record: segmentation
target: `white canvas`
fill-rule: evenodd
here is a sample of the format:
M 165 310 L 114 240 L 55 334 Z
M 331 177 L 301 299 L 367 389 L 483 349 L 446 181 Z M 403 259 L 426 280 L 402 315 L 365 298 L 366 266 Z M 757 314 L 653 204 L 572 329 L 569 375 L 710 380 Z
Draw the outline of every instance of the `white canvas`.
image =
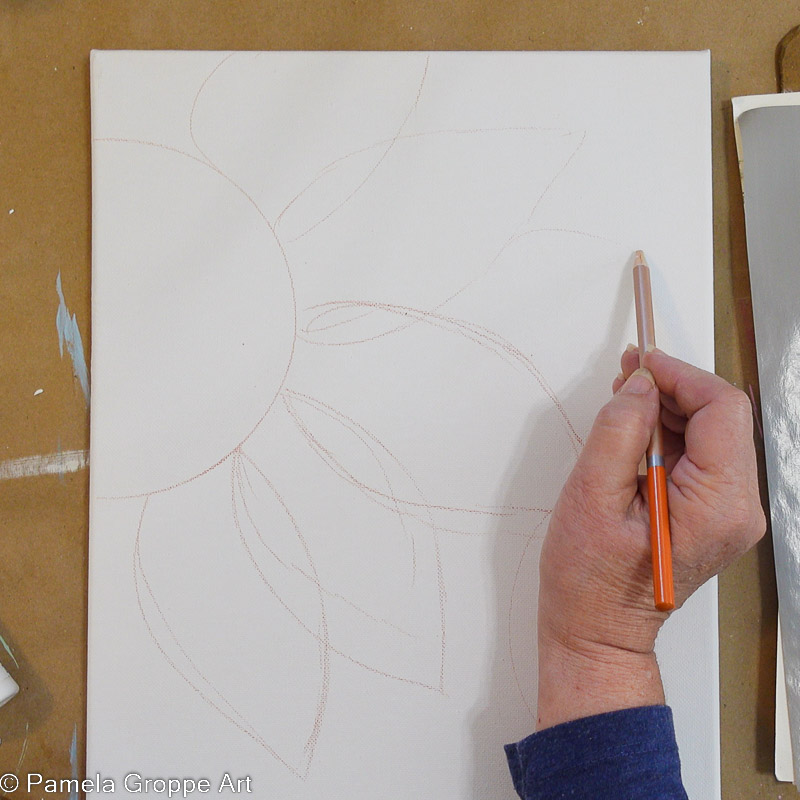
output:
M 514 797 L 501 745 L 533 732 L 535 716 L 537 558 L 551 508 L 617 371 L 620 352 L 635 338 L 630 263 L 633 250 L 644 248 L 652 267 L 659 345 L 710 370 L 713 354 L 709 53 L 333 53 L 95 52 L 92 57 L 93 283 L 90 602 L 87 773 L 113 777 L 251 777 L 253 794 L 265 800 Z M 658 642 L 690 797 L 719 796 L 716 586 L 712 581 L 669 622 Z

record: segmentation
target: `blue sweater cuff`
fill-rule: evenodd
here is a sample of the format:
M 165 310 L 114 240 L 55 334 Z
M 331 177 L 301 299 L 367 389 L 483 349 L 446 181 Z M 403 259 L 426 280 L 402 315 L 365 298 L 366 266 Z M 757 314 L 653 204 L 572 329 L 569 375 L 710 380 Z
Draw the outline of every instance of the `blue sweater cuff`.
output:
M 523 800 L 556 800 L 560 798 L 582 798 L 613 797 L 617 800 L 625 800 L 645 797 L 649 800 L 687 800 L 680 776 L 680 764 L 671 711 L 667 706 L 648 706 L 611 712 L 568 722 L 541 731 L 505 748 L 514 787 Z

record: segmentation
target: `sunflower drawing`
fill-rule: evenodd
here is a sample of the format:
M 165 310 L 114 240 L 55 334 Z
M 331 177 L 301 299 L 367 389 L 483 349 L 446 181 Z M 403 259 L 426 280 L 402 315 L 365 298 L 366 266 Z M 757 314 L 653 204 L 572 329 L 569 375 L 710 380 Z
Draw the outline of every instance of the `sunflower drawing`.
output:
M 469 81 L 452 91 L 460 62 L 416 53 L 378 63 L 341 54 L 219 54 L 209 71 L 207 53 L 181 61 L 195 78 L 193 91 L 168 92 L 187 78 L 165 76 L 170 128 L 157 129 L 146 120 L 105 115 L 99 104 L 93 122 L 95 177 L 93 420 L 93 570 L 116 558 L 119 536 L 125 541 L 129 577 L 118 586 L 132 623 L 176 679 L 185 699 L 248 739 L 299 779 L 308 776 L 331 714 L 356 693 L 355 708 L 378 701 L 376 692 L 442 703 L 467 695 L 457 663 L 468 648 L 470 601 L 487 587 L 470 585 L 497 539 L 507 542 L 510 568 L 498 593 L 510 671 L 519 669 L 516 613 L 531 611 L 536 549 L 562 479 L 580 450 L 587 419 L 575 420 L 539 365 L 547 346 L 537 335 L 536 303 L 558 304 L 559 297 L 524 298 L 537 262 L 627 251 L 595 234 L 554 224 L 545 212 L 561 177 L 573 169 L 587 135 L 581 130 L 537 125 L 535 110 L 479 114 L 468 105 Z M 541 472 L 507 484 L 532 407 L 548 416 L 535 444 Z M 533 711 L 535 686 L 518 680 L 522 701 Z M 105 75 L 101 61 L 94 68 L 98 86 Z

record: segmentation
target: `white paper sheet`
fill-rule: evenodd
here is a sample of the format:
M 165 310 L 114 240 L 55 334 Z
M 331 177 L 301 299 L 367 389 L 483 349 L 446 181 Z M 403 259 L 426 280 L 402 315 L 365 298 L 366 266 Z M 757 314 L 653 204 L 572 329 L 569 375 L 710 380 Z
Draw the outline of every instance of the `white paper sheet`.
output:
M 93 212 L 92 436 L 88 771 L 121 780 L 132 771 L 146 777 L 251 777 L 254 794 L 265 799 L 513 798 L 501 745 L 533 732 L 535 714 L 537 557 L 552 505 L 618 369 L 619 353 L 635 336 L 630 268 L 632 250 L 644 248 L 652 266 L 659 343 L 682 358 L 713 367 L 709 53 L 197 53 L 94 52 L 92 60 Z M 689 796 L 719 797 L 716 585 L 712 581 L 668 624 L 658 642 L 668 700 L 673 705 Z

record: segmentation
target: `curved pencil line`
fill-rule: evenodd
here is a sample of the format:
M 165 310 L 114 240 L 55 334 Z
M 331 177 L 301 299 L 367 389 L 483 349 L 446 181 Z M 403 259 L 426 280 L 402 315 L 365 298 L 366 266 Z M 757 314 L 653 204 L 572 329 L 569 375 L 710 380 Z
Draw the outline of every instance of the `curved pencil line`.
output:
M 134 547 L 133 578 L 135 594 L 139 611 L 147 631 L 163 659 L 198 696 L 218 713 L 270 754 L 293 774 L 302 779 L 307 775 L 307 767 L 304 774 L 287 761 L 264 740 L 251 724 L 216 688 L 200 671 L 182 646 L 163 613 L 146 576 L 141 559 L 141 536 L 144 519 L 150 497 L 145 496 L 137 528 Z M 199 678 L 207 684 L 229 708 L 234 716 L 221 707 L 210 697 L 188 676 L 184 672 L 167 652 L 150 624 L 142 600 L 139 577 L 140 575 L 151 601 L 155 607 L 170 636 Z
M 237 477 L 237 485 L 239 496 L 247 518 L 251 526 L 255 531 L 257 536 L 264 547 L 280 566 L 287 570 L 294 570 L 304 578 L 314 583 L 318 589 L 328 596 L 342 601 L 364 616 L 376 622 L 392 628 L 402 634 L 413 638 L 417 637 L 386 619 L 378 618 L 343 595 L 326 588 L 316 579 L 296 564 L 287 565 L 270 546 L 265 539 L 258 525 L 254 520 L 245 497 L 244 486 L 245 480 L 252 495 L 257 499 L 257 495 L 246 471 L 241 465 Z
M 266 476 L 260 473 L 289 520 L 302 547 L 316 586 L 319 601 L 320 625 L 320 634 L 312 634 L 320 648 L 320 657 L 322 672 L 316 713 L 311 731 L 304 747 L 310 763 L 318 740 L 330 690 L 330 643 L 325 602 L 314 561 L 305 538 L 289 508 Z M 234 456 L 231 473 L 231 500 L 234 523 L 239 535 L 241 544 L 262 582 L 279 603 L 302 628 L 311 633 L 310 629 L 280 596 L 274 586 L 269 582 L 257 561 L 247 541 L 238 516 L 234 482 L 236 473 L 243 469 L 242 456 L 246 457 L 240 447 Z M 256 526 L 256 532 L 259 539 L 264 540 Z
M 415 582 L 417 571 L 417 547 L 413 535 L 407 529 L 404 517 L 409 515 L 404 514 L 399 505 L 400 500 L 394 497 L 391 483 L 383 465 L 368 445 L 364 443 L 383 474 L 389 490 L 389 494 L 372 489 L 360 481 L 317 439 L 291 404 L 285 394 L 283 400 L 287 412 L 292 421 L 309 446 L 322 460 L 329 469 L 341 478 L 357 488 L 379 506 L 396 514 L 411 549 L 411 583 Z M 390 503 L 382 503 L 368 492 L 375 491 L 379 496 L 389 499 Z
M 617 245 L 623 245 L 620 241 L 600 235 L 574 229 L 554 227 L 543 227 L 530 229 L 515 233 L 505 242 L 481 277 L 488 273 L 488 272 L 500 258 L 507 249 L 520 240 L 532 235 L 546 233 L 556 233 L 579 236 L 592 239 L 611 243 Z M 459 294 L 468 287 L 464 286 L 458 293 Z M 445 302 L 453 299 L 457 295 L 454 295 Z
M 99 496 L 98 499 L 105 500 L 140 499 L 165 493 L 184 486 L 193 482 L 209 474 L 226 462 L 231 457 L 232 451 L 225 455 L 216 462 L 198 473 L 184 480 L 177 482 L 166 487 L 155 489 L 151 491 L 131 494 L 119 495 L 107 495 Z
M 508 340 L 483 326 L 432 312 L 399 305 L 369 301 L 350 300 L 352 301 L 331 301 L 311 308 L 330 308 L 331 312 L 340 308 L 367 307 L 410 318 L 436 326 L 461 336 L 503 357 L 497 350 L 504 352 L 510 360 L 517 363 L 532 376 L 541 389 L 554 405 L 561 417 L 574 451 L 578 454 L 583 443 L 582 439 L 575 429 L 560 400 L 531 359 Z M 297 337 L 314 344 L 321 344 L 333 346 L 342 346 L 380 339 L 385 333 L 363 339 L 346 342 L 315 342 L 301 336 Z
M 427 316 L 422 313 L 414 319 L 450 333 L 455 332 L 467 340 L 479 346 L 511 367 L 521 366 L 523 370 L 531 374 L 554 405 L 562 417 L 570 443 L 577 457 L 583 442 L 566 413 L 561 402 L 532 363 L 522 354 L 521 358 L 506 344 L 489 339 L 482 333 L 471 329 L 466 325 L 454 327 L 434 316 Z M 396 331 L 386 331 L 370 337 L 342 342 L 322 342 L 307 338 L 300 333 L 297 338 L 313 345 L 330 346 L 348 346 L 377 340 Z M 383 304 L 365 302 L 365 304 L 377 309 Z M 399 312 L 406 316 L 414 316 L 405 312 Z
M 453 327 L 447 323 L 440 317 L 418 309 L 411 309 L 389 313 L 396 313 L 400 316 L 411 318 L 411 322 L 405 323 L 400 327 L 383 331 L 379 333 L 356 339 L 351 339 L 339 342 L 335 341 L 331 342 L 304 337 L 302 333 L 298 335 L 299 339 L 313 345 L 341 347 L 350 346 L 375 341 L 400 331 L 420 321 L 439 329 L 449 332 L 453 332 Z M 479 333 L 470 330 L 465 323 L 457 332 L 465 338 L 490 352 L 509 365 L 514 366 L 514 362 L 510 357 L 508 352 L 503 352 L 501 347 L 494 346 L 481 338 Z M 382 310 L 382 303 L 371 301 L 332 301 L 331 305 L 336 305 L 341 307 L 356 306 L 368 307 L 374 310 Z M 339 309 L 333 308 L 320 315 L 332 314 Z
M 428 70 L 430 59 L 429 54 L 426 58 L 422 76 L 419 85 L 416 97 L 412 105 L 398 129 L 396 134 L 392 139 L 370 171 L 352 192 L 325 216 L 312 225 L 299 235 L 290 240 L 286 244 L 291 244 L 302 238 L 325 222 L 352 199 L 359 190 L 367 183 L 383 162 L 397 142 L 399 136 L 418 106 Z
M 511 595 L 508 609 L 507 626 L 507 632 L 509 645 L 509 657 L 512 673 L 514 677 L 515 683 L 525 705 L 532 718 L 536 721 L 536 716 L 527 699 L 523 691 L 518 671 L 515 664 L 512 630 L 514 601 L 515 594 L 523 563 L 529 547 L 534 538 L 537 531 L 551 515 L 547 514 L 534 528 L 529 535 L 523 549 L 515 571 L 511 589 Z
M 447 298 L 434 306 L 429 310 L 434 312 L 439 310 L 485 276 L 499 259 L 504 251 L 516 242 L 529 236 L 547 233 L 553 233 L 578 236 L 595 240 L 602 241 L 617 245 L 623 245 L 620 241 L 600 235 L 573 229 L 553 227 L 531 229 L 514 234 L 503 245 L 484 271 Z M 313 324 L 331 312 L 323 311 L 312 317 L 302 329 L 301 333 L 318 333 L 330 330 L 356 321 L 374 313 L 374 308 L 325 325 L 319 325 Z M 400 332 L 415 324 L 414 321 L 401 323 L 385 331 L 380 335 L 387 335 Z
M 334 322 L 323 325 L 315 325 L 316 322 L 329 314 L 324 311 L 319 313 L 313 317 L 307 322 L 302 330 L 303 333 L 319 333 L 350 324 L 373 314 L 375 309 L 368 309 L 370 310 L 360 312 L 350 317 L 339 319 Z M 400 330 L 400 325 L 391 331 L 396 332 Z
M 527 224 L 530 224 L 538 208 L 555 183 L 562 174 L 566 171 L 570 164 L 582 147 L 587 137 L 587 131 L 583 130 L 581 140 L 562 166 L 549 182 L 536 201 L 533 206 L 527 220 Z
M 441 533 L 452 534 L 461 537 L 484 537 L 491 534 L 492 532 L 475 530 L 469 530 L 453 528 L 436 524 L 436 531 Z M 523 531 L 507 530 L 500 530 L 492 533 L 496 535 L 523 538 L 529 535 Z M 419 519 L 415 515 L 410 516 Z
M 338 648 L 331 643 L 327 643 L 331 652 L 336 654 L 356 665 L 368 671 L 378 675 L 442 694 L 443 690 L 439 687 L 399 675 L 383 671 L 369 665 L 359 660 Z M 251 558 L 254 567 L 262 580 L 273 593 L 278 601 L 298 623 L 304 631 L 318 641 L 321 641 L 320 635 L 309 628 L 277 595 L 266 579 L 245 542 L 243 542 L 246 551 Z M 241 457 L 249 463 L 260 477 L 266 482 L 289 515 L 290 514 L 281 497 L 259 466 L 244 450 L 239 449 Z
M 612 238 L 601 235 L 573 229 L 558 227 L 544 227 L 542 228 L 536 228 L 527 230 L 521 233 L 517 238 L 522 238 L 530 235 L 542 233 L 555 233 L 579 236 L 622 246 L 622 242 Z
M 429 510 L 497 517 L 514 517 L 522 513 L 548 513 L 551 509 L 521 506 L 467 507 L 451 506 L 411 500 L 393 494 L 386 494 L 360 481 L 341 464 L 329 450 L 320 445 L 320 449 L 336 464 L 336 472 L 357 487 L 374 495 L 405 505 Z M 359 435 L 358 430 L 386 453 L 414 484 L 418 494 L 423 496 L 419 487 L 407 469 L 382 441 L 350 417 L 317 399 L 287 388 L 283 390 L 284 402 L 287 397 L 299 400 L 338 422 L 357 436 L 368 449 L 375 454 L 363 437 Z M 412 512 L 400 510 L 399 512 L 424 521 Z M 319 444 L 311 434 L 309 439 Z M 306 428 L 300 432 L 308 433 Z
M 292 344 L 284 373 L 273 397 L 262 414 L 243 438 L 221 458 L 216 462 L 197 473 L 183 480 L 146 492 L 108 496 L 101 499 L 127 499 L 140 498 L 171 491 L 192 482 L 205 475 L 223 463 L 240 447 L 248 440 L 268 415 L 287 380 L 294 357 L 297 344 L 297 301 L 294 280 L 284 246 L 271 224 L 252 196 L 248 193 L 234 180 L 215 166 L 181 150 L 155 142 L 133 139 L 111 138 L 96 138 L 93 141 L 133 144 L 161 149 L 186 157 L 211 170 L 230 183 L 252 206 L 264 222 L 275 240 L 282 256 L 288 277 L 292 304 L 292 317 L 293 323 Z
M 383 465 L 374 452 L 362 438 L 358 437 L 369 451 L 382 473 L 390 494 L 383 493 L 372 489 L 352 475 L 341 463 L 312 433 L 291 403 L 287 394 L 283 392 L 283 400 L 286 411 L 303 437 L 311 448 L 333 472 L 363 492 L 375 491 L 379 496 L 389 499 L 391 504 L 377 503 L 382 507 L 395 513 L 401 525 L 405 537 L 409 542 L 411 550 L 411 560 L 412 584 L 415 578 L 417 565 L 416 544 L 413 534 L 409 532 L 406 526 L 404 516 L 399 506 L 399 500 L 394 496 L 392 484 Z M 353 433 L 352 429 L 343 426 Z M 367 495 L 369 499 L 374 500 L 371 496 Z
M 487 342 L 495 348 L 503 351 L 514 360 L 523 364 L 526 370 L 534 376 L 542 389 L 552 399 L 556 399 L 554 393 L 539 370 L 527 355 L 505 338 L 483 325 L 414 308 L 392 304 L 369 301 L 332 301 L 315 307 L 330 307 L 325 313 L 333 313 L 341 307 L 365 306 L 408 317 L 429 323 L 441 323 L 447 330 L 466 336 L 469 340 L 485 346 Z M 362 339 L 341 343 L 324 343 L 333 345 L 344 344 L 355 344 L 381 338 L 385 333 Z
M 135 138 L 119 137 L 95 137 L 91 140 L 94 142 L 120 144 L 133 144 L 166 151 L 190 159 L 220 175 L 228 180 L 233 184 L 233 182 L 212 164 L 195 155 L 173 146 L 149 140 L 144 140 Z
M 146 508 L 149 498 L 147 498 L 141 513 L 134 546 L 134 583 L 138 586 L 137 576 L 141 576 L 142 581 L 159 616 L 176 646 L 200 679 L 207 684 L 218 696 L 220 700 L 255 733 L 255 728 L 228 700 L 202 672 L 180 642 L 179 638 L 170 625 L 155 595 L 144 568 L 141 553 L 141 535 Z M 144 609 L 140 607 L 141 612 L 146 616 Z M 146 619 L 147 628 L 152 631 Z
M 410 632 L 384 618 L 378 617 L 374 615 L 342 594 L 326 588 L 320 584 L 318 586 L 325 595 L 334 599 L 341 601 L 366 618 L 374 622 L 392 629 L 398 633 L 409 638 L 416 639 L 420 639 L 419 635 Z M 304 578 L 312 583 L 316 583 L 313 577 L 308 574 L 295 564 L 291 567 Z
M 523 513 L 549 513 L 551 509 L 526 506 L 505 506 L 468 508 L 415 501 L 388 495 L 399 504 L 415 506 L 426 512 L 425 515 L 383 502 L 378 496 L 381 492 L 355 479 L 339 461 L 330 453 L 332 463 L 318 448 L 306 429 L 301 431 L 311 448 L 336 475 L 354 486 L 366 496 L 368 500 L 387 510 L 414 520 L 438 533 L 447 533 L 459 536 L 486 536 L 488 531 L 472 531 L 461 528 L 452 528 L 433 521 L 430 511 L 443 511 L 451 513 L 463 513 L 494 517 L 516 517 Z M 302 400 L 341 424 L 355 436 L 359 438 L 376 459 L 375 454 L 366 439 L 357 432 L 357 427 L 388 455 L 406 475 L 413 484 L 418 494 L 422 495 L 418 485 L 408 470 L 384 444 L 371 433 L 350 418 L 319 400 L 287 389 L 283 393 Z M 501 530 L 496 533 L 508 536 L 526 537 L 530 535 L 521 531 Z
M 512 233 L 502 245 L 483 271 L 463 285 L 452 294 L 432 307 L 431 311 L 438 311 L 459 296 L 489 273 L 505 251 L 518 239 L 530 233 L 544 232 L 550 229 L 541 228 L 530 231 Z M 557 171 L 534 203 L 531 211 L 525 224 L 530 224 L 540 204 L 560 176 L 564 173 L 583 144 L 586 138 L 586 131 L 584 131 L 581 139 L 576 147 Z M 411 326 L 413 322 L 399 324 L 395 329 L 387 330 L 384 335 L 401 331 Z M 605 237 L 599 237 L 579 231 L 574 231 L 575 234 L 595 238 L 605 239 Z M 371 310 L 348 320 L 353 321 L 373 313 Z M 562 230 L 566 233 L 569 229 L 551 229 L 553 230 Z M 304 332 L 309 332 L 308 324 Z M 315 330 L 324 330 L 328 328 L 318 328 Z M 343 322 L 328 327 L 335 327 Z M 318 181 L 321 175 L 314 179 Z M 572 135 L 571 131 L 566 135 Z
M 231 52 L 222 59 L 205 78 L 202 82 L 195 95 L 189 115 L 189 129 L 190 137 L 195 147 L 208 165 L 221 172 L 219 168 L 216 164 L 200 146 L 197 141 L 194 130 L 194 117 L 198 101 L 206 86 L 219 69 L 236 54 Z
M 600 235 L 574 229 L 554 227 L 544 227 L 526 230 L 512 235 L 503 245 L 483 272 L 472 279 L 447 298 L 438 303 L 429 310 L 435 312 L 439 310 L 461 294 L 478 281 L 485 277 L 502 255 L 505 250 L 518 241 L 529 236 L 547 233 L 554 233 L 577 236 L 622 245 L 620 241 Z M 331 312 L 323 311 L 311 318 L 302 329 L 302 333 L 319 333 L 357 321 L 374 313 L 374 308 L 325 325 L 317 325 L 313 324 Z M 387 335 L 405 330 L 416 322 L 403 322 L 381 334 Z
M 572 132 L 565 129 L 536 126 L 509 126 L 494 128 L 464 128 L 442 129 L 430 131 L 421 131 L 413 133 L 402 133 L 395 137 L 378 141 L 338 157 L 320 169 L 318 173 L 304 188 L 299 191 L 279 213 L 275 220 L 275 227 L 278 227 L 284 215 L 301 197 L 323 178 L 337 169 L 339 164 L 374 149 L 391 145 L 397 142 L 427 137 L 453 135 L 472 135 L 502 133 L 551 133 L 571 136 Z
M 512 234 L 504 245 L 502 245 L 484 271 L 462 286 L 458 290 L 435 306 L 432 310 L 437 311 L 447 305 L 488 274 L 500 258 L 502 254 L 514 240 L 516 235 Z M 544 197 L 550 190 L 560 176 L 566 171 L 577 152 L 581 148 L 586 137 L 586 133 L 584 130 L 582 138 L 578 145 L 554 175 L 535 203 L 528 217 L 527 224 L 530 223 Z
M 292 568 L 281 559 L 268 543 L 264 537 L 259 527 L 253 518 L 246 499 L 244 495 L 244 481 L 246 480 L 252 494 L 255 498 L 256 494 L 248 475 L 246 471 L 241 468 L 241 464 L 237 464 L 237 487 L 239 491 L 239 496 L 248 521 L 255 532 L 261 544 L 280 566 L 288 571 Z
M 373 455 L 375 455 L 368 443 L 363 437 L 365 436 L 384 451 L 398 466 L 409 479 L 422 500 L 426 500 L 425 496 L 411 473 L 388 449 L 380 440 L 353 419 L 343 414 L 336 409 L 309 396 L 293 392 L 286 392 L 299 400 L 307 403 L 322 413 L 331 416 L 357 436 Z M 433 522 L 433 518 L 428 507 L 433 535 L 433 542 L 437 575 L 440 621 L 441 626 L 440 635 L 441 647 L 440 662 L 439 691 L 444 694 L 445 676 L 445 667 L 447 647 L 446 614 L 446 591 L 440 545 L 437 534 L 438 528 Z M 340 465 L 343 471 L 347 472 L 344 467 Z
M 551 513 L 553 509 L 544 507 L 537 507 L 513 505 L 493 505 L 489 506 L 479 505 L 475 508 L 481 512 L 487 512 L 496 510 L 502 510 L 508 514 L 515 512 L 547 513 Z

